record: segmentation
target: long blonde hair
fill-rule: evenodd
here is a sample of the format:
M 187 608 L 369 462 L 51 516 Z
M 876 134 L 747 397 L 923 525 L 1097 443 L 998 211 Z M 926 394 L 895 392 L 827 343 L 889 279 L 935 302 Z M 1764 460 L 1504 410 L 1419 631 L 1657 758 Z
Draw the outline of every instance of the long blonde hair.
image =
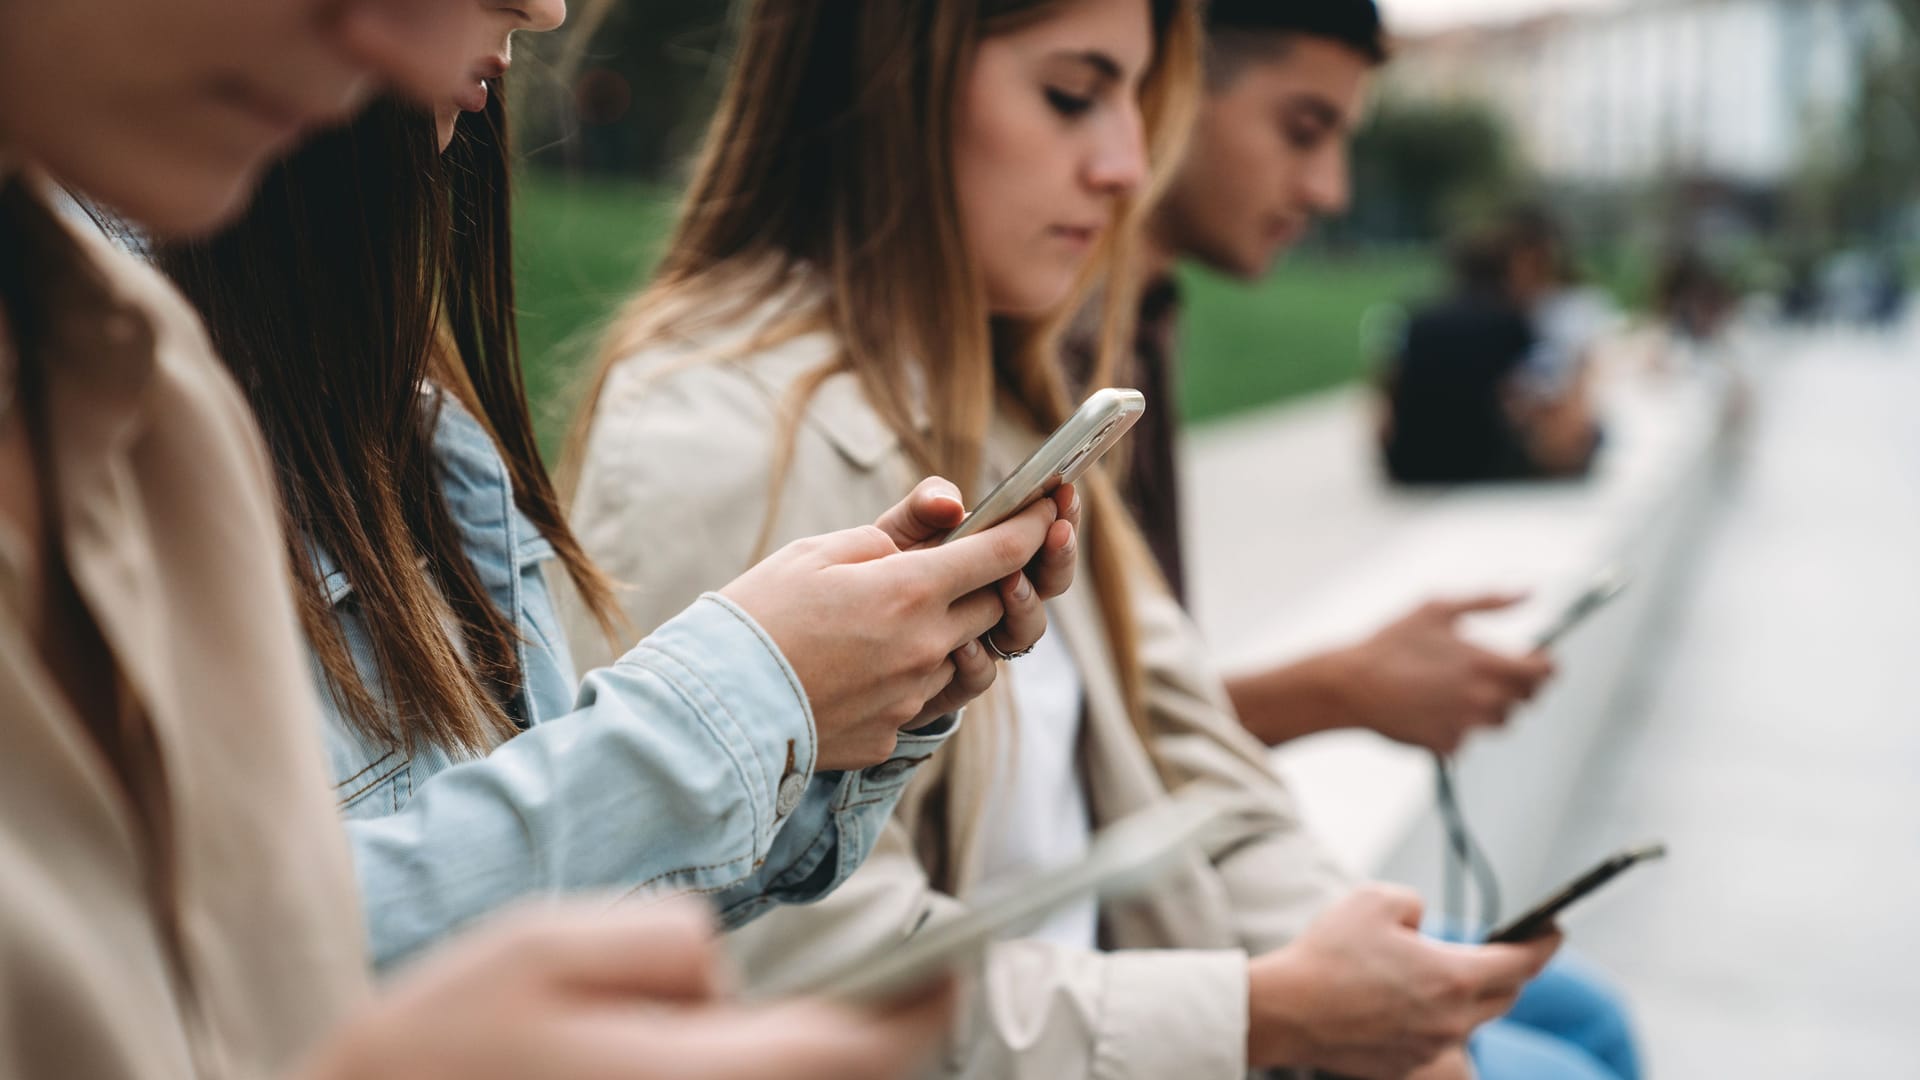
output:
M 1132 338 L 1135 245 L 1141 218 L 1183 146 L 1198 95 L 1200 29 L 1196 0 L 1150 0 L 1158 49 L 1140 93 L 1154 182 L 1128 206 L 1070 302 L 1047 318 L 994 318 L 963 240 L 952 154 L 957 99 L 980 40 L 1045 19 L 1062 0 L 753 0 L 744 6 L 730 80 L 707 137 L 656 282 L 618 313 L 603 344 L 595 381 L 573 435 L 576 465 L 606 376 L 623 359 L 663 344 L 698 340 L 786 296 L 804 299 L 741 349 L 759 350 L 806 331 L 827 328 L 840 344 L 839 362 L 801 383 L 784 414 L 767 528 L 770 535 L 805 400 L 832 374 L 850 371 L 921 470 L 949 477 L 974 496 L 988 424 L 998 404 L 1045 431 L 1064 421 L 1072 406 L 1059 363 L 1058 338 L 1076 310 L 1103 289 L 1104 339 L 1094 384 L 1109 382 Z M 1110 480 L 1097 476 L 1083 485 L 1087 547 L 1108 640 L 1136 726 L 1147 733 L 1131 588 L 1150 560 Z M 796 279 L 818 286 L 795 293 Z

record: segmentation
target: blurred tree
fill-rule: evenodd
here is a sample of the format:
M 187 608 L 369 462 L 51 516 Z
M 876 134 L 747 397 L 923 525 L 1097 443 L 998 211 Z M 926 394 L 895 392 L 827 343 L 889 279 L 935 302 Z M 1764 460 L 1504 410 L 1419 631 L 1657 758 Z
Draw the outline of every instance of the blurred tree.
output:
M 715 100 L 723 77 L 729 34 L 728 4 L 707 0 L 649 0 L 612 4 L 586 38 L 574 33 L 533 38 L 528 43 L 538 60 L 515 78 L 519 143 L 536 164 L 654 179 L 669 177 L 689 151 Z
M 1335 239 L 1425 244 L 1450 234 L 1460 221 L 1486 214 L 1524 190 L 1524 171 L 1519 165 L 1508 130 L 1496 113 L 1482 105 L 1460 102 L 1433 103 L 1388 98 L 1357 138 L 1354 153 L 1355 211 L 1333 235 Z
M 1920 197 L 1920 0 L 1890 0 L 1886 4 L 1862 6 L 1860 31 L 1871 43 L 1863 51 L 1853 106 L 1848 117 L 1828 130 L 1811 132 L 1800 168 L 1787 193 L 1789 246 L 1801 255 L 1861 242 L 1876 246 L 1888 243 Z

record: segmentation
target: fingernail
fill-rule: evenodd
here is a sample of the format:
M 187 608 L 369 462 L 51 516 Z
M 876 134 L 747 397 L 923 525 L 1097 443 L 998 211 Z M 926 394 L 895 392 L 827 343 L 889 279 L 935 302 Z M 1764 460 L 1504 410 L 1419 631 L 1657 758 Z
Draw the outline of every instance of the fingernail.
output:
M 976 659 L 982 651 L 982 647 L 977 640 L 969 640 L 961 649 L 961 653 L 964 658 L 970 660 Z
M 1023 573 L 1015 585 L 1014 595 L 1017 600 L 1024 601 L 1030 599 L 1033 593 L 1033 588 L 1028 578 Z
M 1077 550 L 1078 535 L 1077 528 L 1070 524 L 1066 542 L 1062 550 L 1063 553 L 1072 554 Z

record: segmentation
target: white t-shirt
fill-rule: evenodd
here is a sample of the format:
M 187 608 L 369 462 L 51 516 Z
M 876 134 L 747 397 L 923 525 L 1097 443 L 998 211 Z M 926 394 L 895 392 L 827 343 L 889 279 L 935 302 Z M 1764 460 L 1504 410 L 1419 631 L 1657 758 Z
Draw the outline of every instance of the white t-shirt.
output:
M 981 892 L 985 895 L 1029 875 L 1078 860 L 1089 850 L 1091 820 L 1079 757 L 1085 698 L 1083 680 L 1058 630 L 1049 632 L 1030 655 L 1004 665 L 1001 677 L 1011 689 L 1015 715 L 1003 724 L 996 744 L 998 761 L 987 806 L 983 835 Z M 1098 947 L 1098 905 L 1092 898 L 1056 912 L 1042 924 L 1014 936 L 1085 949 Z

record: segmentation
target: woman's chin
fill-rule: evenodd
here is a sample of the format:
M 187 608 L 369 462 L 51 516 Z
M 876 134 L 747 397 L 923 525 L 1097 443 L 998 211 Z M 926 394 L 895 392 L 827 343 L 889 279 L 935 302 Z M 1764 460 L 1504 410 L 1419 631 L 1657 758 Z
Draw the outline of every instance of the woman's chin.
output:
M 77 190 L 155 237 L 182 240 L 204 237 L 228 227 L 246 211 L 265 166 L 264 161 L 246 168 L 223 163 L 202 168 L 197 161 L 170 172 L 164 163 L 150 162 L 146 173 L 128 172 L 107 182 L 96 184 L 68 181 Z M 144 183 L 123 183 L 122 178 L 139 175 Z
M 1072 298 L 1078 275 L 1064 275 L 1056 279 L 1022 281 L 989 291 L 989 305 L 993 316 L 1007 318 L 1041 318 L 1053 315 Z

